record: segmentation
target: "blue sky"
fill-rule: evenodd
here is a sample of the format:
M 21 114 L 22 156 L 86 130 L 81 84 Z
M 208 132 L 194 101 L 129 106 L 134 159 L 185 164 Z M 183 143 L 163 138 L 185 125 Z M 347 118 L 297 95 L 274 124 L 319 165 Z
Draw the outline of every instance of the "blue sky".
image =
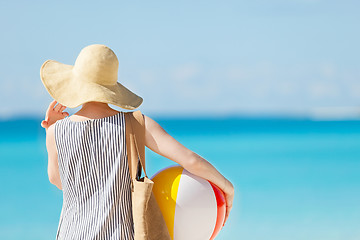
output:
M 360 2 L 356 1 L 325 1 L 319 0 L 265 1 L 137 1 L 132 3 L 123 1 L 14 1 L 0 2 L 0 25 L 3 32 L 0 42 L 2 46 L 0 80 L 0 119 L 22 115 L 43 116 L 51 98 L 40 81 L 39 68 L 45 60 L 52 59 L 68 64 L 73 64 L 81 49 L 89 44 L 100 43 L 109 46 L 117 55 L 120 63 L 119 72 L 119 81 L 145 99 L 139 110 L 151 115 L 239 115 L 265 115 L 310 116 L 314 118 L 360 118 L 360 34 L 358 30 Z M 81 108 L 68 110 L 72 114 Z

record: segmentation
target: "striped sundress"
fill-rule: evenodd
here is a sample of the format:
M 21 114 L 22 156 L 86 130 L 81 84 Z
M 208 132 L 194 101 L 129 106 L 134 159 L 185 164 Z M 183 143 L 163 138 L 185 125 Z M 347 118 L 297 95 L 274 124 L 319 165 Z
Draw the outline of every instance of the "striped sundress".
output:
M 125 136 L 125 119 L 124 112 L 120 112 L 115 115 L 98 119 L 92 119 L 76 122 L 69 119 L 69 116 L 55 122 L 55 138 L 58 155 L 59 172 L 63 191 L 63 203 L 56 238 L 58 240 L 88 240 L 92 239 L 103 240 L 117 240 L 121 239 L 134 240 L 134 230 L 132 217 L 131 192 L 130 177 L 127 159 Z

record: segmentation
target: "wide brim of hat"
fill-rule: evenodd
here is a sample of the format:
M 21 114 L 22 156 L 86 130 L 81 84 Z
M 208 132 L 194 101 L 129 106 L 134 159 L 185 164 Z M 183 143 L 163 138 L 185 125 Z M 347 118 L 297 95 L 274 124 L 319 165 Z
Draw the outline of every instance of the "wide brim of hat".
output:
M 135 109 L 141 105 L 143 101 L 143 99 L 118 82 L 114 85 L 103 85 L 91 82 L 81 81 L 81 79 L 76 79 L 73 73 L 73 65 L 64 64 L 54 60 L 46 60 L 40 68 L 40 77 L 43 84 L 51 96 L 53 98 L 58 102 L 63 105 L 70 108 L 75 108 L 87 102 L 94 101 L 108 103 L 118 106 L 122 108 L 131 110 Z

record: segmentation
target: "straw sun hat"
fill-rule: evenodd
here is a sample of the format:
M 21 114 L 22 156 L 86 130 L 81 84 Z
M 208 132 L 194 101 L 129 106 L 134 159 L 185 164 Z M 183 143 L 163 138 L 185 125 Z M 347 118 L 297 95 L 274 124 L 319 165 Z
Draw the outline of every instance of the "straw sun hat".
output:
M 74 108 L 86 102 L 93 101 L 108 103 L 118 106 L 122 108 L 131 110 L 136 108 L 141 105 L 143 99 L 118 82 L 118 60 L 114 52 L 107 46 L 99 44 L 93 44 L 82 49 L 77 58 L 74 65 L 68 65 L 52 60 L 45 61 L 41 67 L 40 72 L 40 77 L 45 87 L 49 93 L 56 101 L 69 108 Z

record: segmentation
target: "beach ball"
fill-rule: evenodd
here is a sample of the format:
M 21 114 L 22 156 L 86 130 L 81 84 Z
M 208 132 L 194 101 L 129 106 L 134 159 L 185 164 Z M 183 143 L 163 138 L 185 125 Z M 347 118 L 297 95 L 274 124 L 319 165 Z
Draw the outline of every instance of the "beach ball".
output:
M 221 229 L 225 220 L 226 205 L 224 193 L 215 185 L 209 181 L 199 177 L 189 172 L 180 166 L 171 166 L 156 173 L 151 179 L 154 181 L 153 192 L 163 215 L 170 234 L 173 240 L 210 240 L 214 239 Z

